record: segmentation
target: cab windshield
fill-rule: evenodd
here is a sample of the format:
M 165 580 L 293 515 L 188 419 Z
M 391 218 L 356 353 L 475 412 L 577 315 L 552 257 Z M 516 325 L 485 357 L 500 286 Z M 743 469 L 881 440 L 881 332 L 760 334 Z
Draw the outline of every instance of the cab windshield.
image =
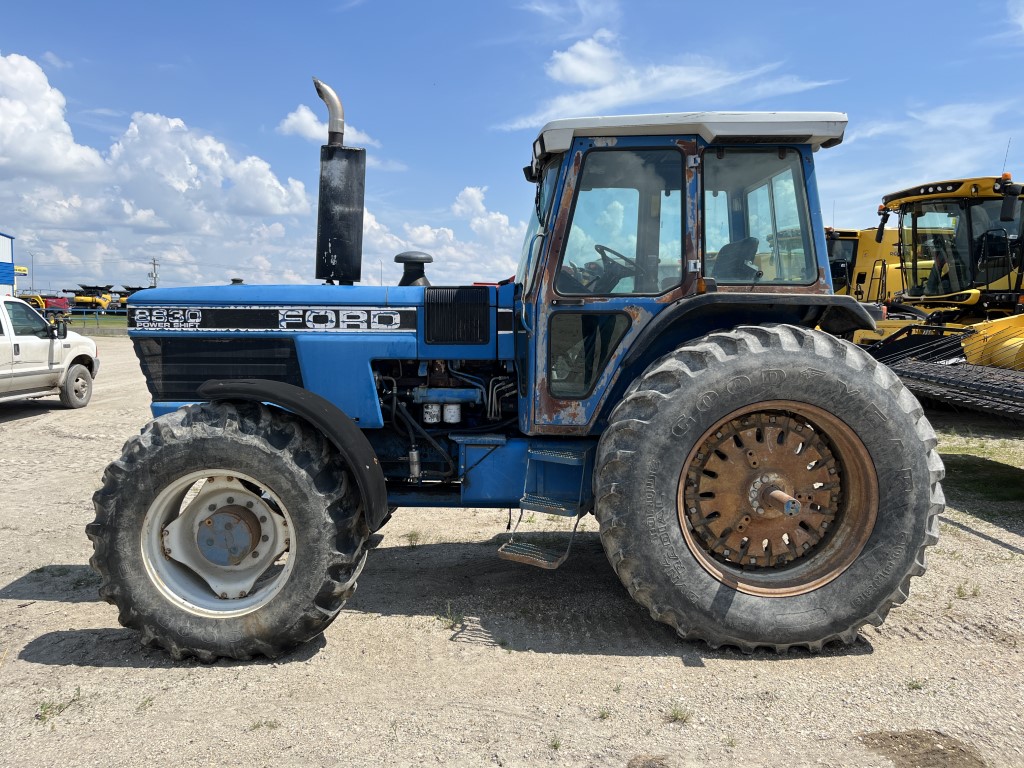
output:
M 1014 266 L 1014 257 L 1017 253 L 1021 221 L 1021 204 L 1017 202 L 1012 221 L 1000 221 L 1002 199 L 927 201 L 903 206 L 900 217 L 900 253 L 909 274 L 908 294 L 914 296 L 935 296 L 952 294 L 975 287 L 993 286 L 1001 279 L 1007 279 Z
M 529 220 L 515 279 L 516 284 L 524 285 L 532 271 L 534 258 L 538 249 L 538 234 L 546 228 L 552 202 L 554 196 L 561 156 L 548 163 L 545 167 L 537 187 L 533 211 Z

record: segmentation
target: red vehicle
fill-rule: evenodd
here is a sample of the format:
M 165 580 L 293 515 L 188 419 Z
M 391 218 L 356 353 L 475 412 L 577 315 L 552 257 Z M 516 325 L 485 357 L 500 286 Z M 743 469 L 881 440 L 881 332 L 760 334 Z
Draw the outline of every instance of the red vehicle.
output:
M 71 312 L 71 303 L 67 297 L 54 294 L 49 295 L 35 294 L 27 294 L 19 297 L 33 307 L 51 322 L 56 319 L 69 319 Z

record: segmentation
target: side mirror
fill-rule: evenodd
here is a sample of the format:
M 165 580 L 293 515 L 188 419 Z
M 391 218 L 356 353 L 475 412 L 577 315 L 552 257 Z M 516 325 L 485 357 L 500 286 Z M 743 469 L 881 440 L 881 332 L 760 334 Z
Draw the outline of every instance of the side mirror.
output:
M 1005 222 L 1013 222 L 1019 195 L 1024 191 L 1024 185 L 1008 184 L 1004 184 L 1003 189 L 1004 194 L 1000 214 L 1000 221 Z
M 875 234 L 875 243 L 882 243 L 884 236 L 884 229 L 890 215 L 890 211 L 880 206 L 879 213 L 880 221 Z
M 51 327 L 54 338 L 61 340 L 66 339 L 68 331 L 66 320 L 58 318 Z

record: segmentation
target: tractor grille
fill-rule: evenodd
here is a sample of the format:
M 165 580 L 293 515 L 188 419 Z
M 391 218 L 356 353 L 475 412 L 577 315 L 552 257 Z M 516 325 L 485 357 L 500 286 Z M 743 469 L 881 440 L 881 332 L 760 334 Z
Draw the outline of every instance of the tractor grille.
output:
M 192 401 L 201 399 L 196 392 L 199 386 L 211 379 L 264 379 L 302 386 L 302 379 L 293 341 L 289 339 L 219 339 L 143 338 L 135 340 L 134 345 L 152 397 L 154 401 Z
M 429 344 L 481 344 L 490 341 L 488 288 L 475 287 L 430 287 L 425 289 L 425 341 Z

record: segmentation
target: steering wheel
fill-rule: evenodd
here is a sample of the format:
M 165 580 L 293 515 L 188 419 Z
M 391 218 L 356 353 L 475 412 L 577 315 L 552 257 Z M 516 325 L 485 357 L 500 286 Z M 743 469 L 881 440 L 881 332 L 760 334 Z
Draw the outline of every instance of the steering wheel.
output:
M 614 256 L 630 269 L 635 271 L 637 268 L 635 260 L 631 259 L 609 247 L 599 243 L 595 243 L 594 248 L 601 257 L 602 261 L 606 266 L 613 261 L 610 257 Z

